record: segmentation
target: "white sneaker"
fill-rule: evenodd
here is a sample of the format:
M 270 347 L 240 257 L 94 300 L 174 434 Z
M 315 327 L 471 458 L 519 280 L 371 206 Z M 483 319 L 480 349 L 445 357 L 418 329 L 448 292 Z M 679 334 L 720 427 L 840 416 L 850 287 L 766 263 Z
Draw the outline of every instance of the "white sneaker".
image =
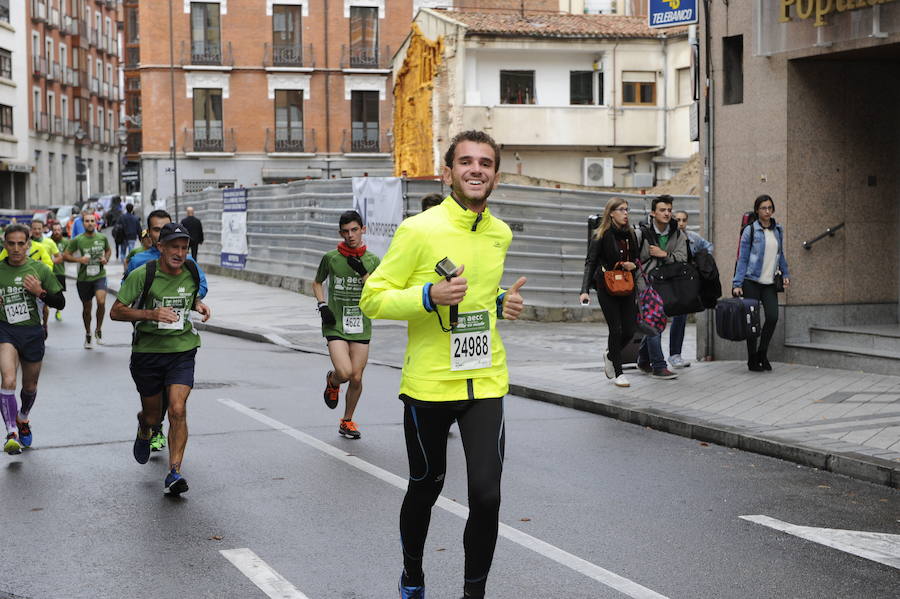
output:
M 687 367 L 690 367 L 691 363 L 689 360 L 684 360 L 679 353 L 679 355 L 670 355 L 669 362 L 672 368 L 679 369 Z
M 608 351 L 604 356 L 604 368 L 605 374 L 608 379 L 615 379 L 615 369 L 614 365 L 611 360 Z
M 94 337 L 94 341 L 97 346 L 103 345 L 104 344 L 102 339 L 101 332 L 100 330 L 96 330 L 95 333 Z
M 94 349 L 94 345 L 92 341 L 92 339 L 90 335 L 86 335 L 84 345 L 83 344 L 84 349 Z
M 615 378 L 614 383 L 617 387 L 630 387 L 630 383 L 624 374 L 623 374 Z

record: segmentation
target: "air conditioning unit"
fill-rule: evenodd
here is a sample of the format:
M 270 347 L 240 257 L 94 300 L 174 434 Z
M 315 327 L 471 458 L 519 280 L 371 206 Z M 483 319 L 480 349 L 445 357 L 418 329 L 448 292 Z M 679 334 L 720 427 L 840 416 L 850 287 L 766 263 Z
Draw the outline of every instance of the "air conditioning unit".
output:
M 640 188 L 649 188 L 654 186 L 654 172 L 649 172 L 645 173 L 641 172 L 642 173 L 632 173 L 633 177 L 633 187 Z
M 612 187 L 614 181 L 613 162 L 613 158 L 587 157 L 583 159 L 583 186 L 608 187 Z

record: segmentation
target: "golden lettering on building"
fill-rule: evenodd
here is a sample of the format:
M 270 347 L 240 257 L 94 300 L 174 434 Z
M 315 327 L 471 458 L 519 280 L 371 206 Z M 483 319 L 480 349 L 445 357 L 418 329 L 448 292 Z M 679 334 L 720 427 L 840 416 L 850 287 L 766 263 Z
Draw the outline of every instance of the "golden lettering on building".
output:
M 820 27 L 828 24 L 826 16 L 836 13 L 842 13 L 847 11 L 872 8 L 877 5 L 891 3 L 898 0 L 780 0 L 779 13 L 779 21 L 783 23 L 792 21 L 795 17 L 802 20 L 808 19 L 815 15 L 814 26 Z M 794 15 L 790 14 L 793 7 Z

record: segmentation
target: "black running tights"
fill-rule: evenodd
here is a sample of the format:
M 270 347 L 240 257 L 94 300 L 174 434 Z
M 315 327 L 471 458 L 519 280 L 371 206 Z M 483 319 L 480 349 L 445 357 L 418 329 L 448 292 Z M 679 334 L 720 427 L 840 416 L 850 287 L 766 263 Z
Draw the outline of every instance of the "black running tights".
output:
M 634 293 L 624 296 L 613 296 L 607 293 L 605 289 L 596 289 L 599 302 L 608 327 L 608 351 L 615 368 L 615 376 L 623 374 L 621 352 L 631 340 L 636 330 L 637 324 L 637 307 Z
M 422 560 L 432 509 L 442 490 L 446 468 L 446 455 L 448 432 L 453 422 L 457 421 L 466 458 L 469 512 L 464 534 L 465 566 L 465 589 L 468 596 L 482 596 L 492 560 L 497 538 L 500 500 L 500 488 L 505 442 L 503 398 L 455 402 L 451 404 L 422 407 L 405 403 L 404 426 L 410 473 L 408 488 L 400 513 L 400 527 L 406 584 L 421 585 L 424 577 Z

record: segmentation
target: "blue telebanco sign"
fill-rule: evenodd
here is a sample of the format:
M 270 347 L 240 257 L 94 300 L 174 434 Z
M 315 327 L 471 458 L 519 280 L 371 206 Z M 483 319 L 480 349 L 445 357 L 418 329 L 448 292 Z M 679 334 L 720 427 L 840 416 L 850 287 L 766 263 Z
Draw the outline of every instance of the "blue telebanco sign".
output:
M 648 25 L 652 28 L 661 28 L 694 24 L 698 22 L 697 0 L 648 0 L 649 4 L 648 17 Z

